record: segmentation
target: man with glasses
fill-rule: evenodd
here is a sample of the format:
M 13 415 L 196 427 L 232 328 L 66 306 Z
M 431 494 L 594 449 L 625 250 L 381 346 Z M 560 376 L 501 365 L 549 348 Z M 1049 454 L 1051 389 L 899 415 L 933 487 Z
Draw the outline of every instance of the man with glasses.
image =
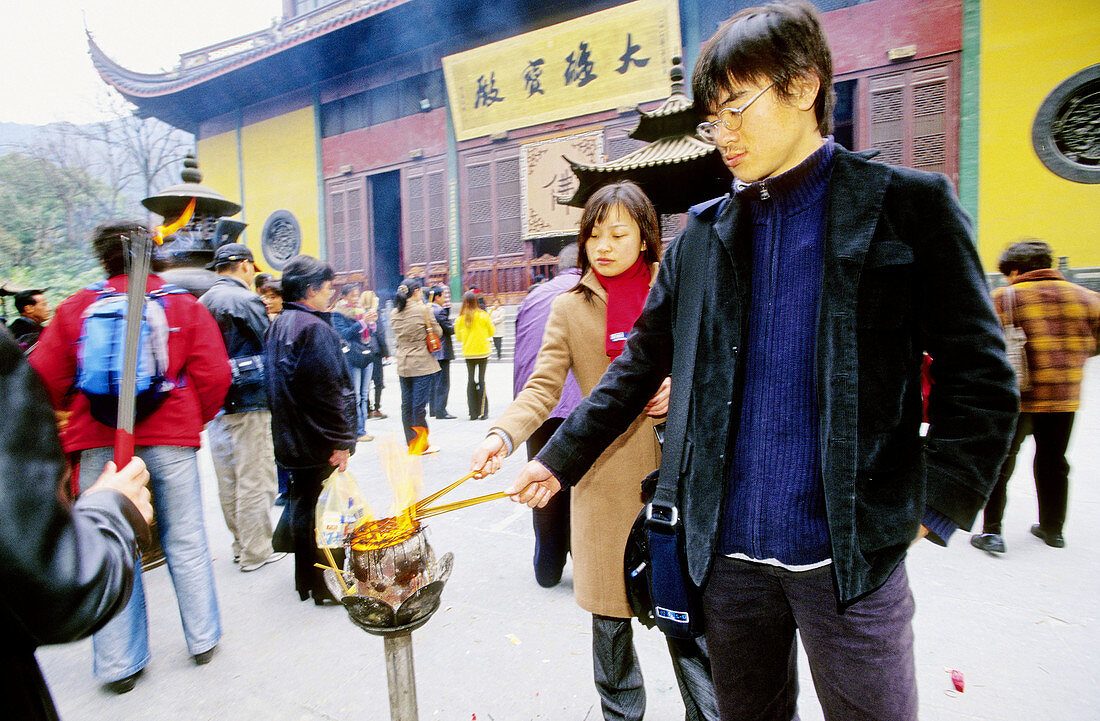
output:
M 903 562 L 910 543 L 925 537 L 943 546 L 957 526 L 969 528 L 988 493 L 1009 441 L 1018 400 L 967 219 L 946 177 L 877 163 L 836 145 L 831 136 L 832 61 L 816 10 L 803 2 L 744 9 L 720 27 L 701 52 L 692 78 L 695 103 L 708 116 L 698 135 L 715 144 L 734 179 L 731 194 L 693 208 L 687 229 L 669 250 L 625 351 L 511 487 L 516 500 L 541 507 L 560 487 L 574 484 L 670 374 L 672 387 L 661 474 L 678 488 L 689 573 L 702 592 L 705 629 L 722 719 L 789 720 L 797 715 L 796 629 L 802 639 L 826 719 L 910 721 L 918 718 L 911 620 L 915 609 Z M 934 357 L 929 435 L 920 437 L 922 350 Z
M 219 278 L 200 299 L 217 321 L 228 354 L 233 380 L 221 413 L 205 427 L 218 481 L 219 499 L 227 526 L 233 536 L 233 558 L 242 572 L 252 572 L 287 555 L 273 552 L 270 511 L 277 491 L 277 482 L 269 405 L 264 379 L 263 346 L 269 323 L 266 307 L 259 295 L 252 291 L 252 283 L 259 269 L 251 252 L 244 244 L 230 243 L 218 247 L 208 268 L 217 271 Z

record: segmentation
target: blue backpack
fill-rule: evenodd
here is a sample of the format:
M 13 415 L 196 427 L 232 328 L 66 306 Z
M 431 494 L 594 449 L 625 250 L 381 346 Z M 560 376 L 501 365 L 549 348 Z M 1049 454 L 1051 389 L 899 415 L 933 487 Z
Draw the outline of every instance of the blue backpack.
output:
M 74 387 L 89 398 L 91 416 L 99 422 L 112 427 L 116 426 L 126 333 L 127 296 L 101 281 L 85 288 L 97 293 L 97 297 L 82 314 L 81 329 L 77 352 L 77 369 Z M 162 288 L 147 293 L 141 323 L 136 375 L 135 422 L 142 420 L 157 410 L 176 384 L 167 378 L 169 365 L 168 346 L 169 327 L 165 311 L 164 296 L 184 293 L 188 291 L 166 283 Z

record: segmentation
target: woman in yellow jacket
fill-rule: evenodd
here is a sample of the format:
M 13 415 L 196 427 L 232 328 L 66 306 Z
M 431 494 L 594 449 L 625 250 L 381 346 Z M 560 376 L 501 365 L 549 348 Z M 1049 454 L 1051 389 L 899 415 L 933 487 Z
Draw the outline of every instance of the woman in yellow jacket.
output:
M 487 420 L 488 406 L 485 390 L 485 376 L 492 338 L 496 330 L 486 311 L 480 309 L 475 292 L 466 292 L 463 297 L 462 309 L 454 325 L 456 338 L 461 342 L 463 354 L 467 364 L 468 378 L 467 394 L 470 420 Z

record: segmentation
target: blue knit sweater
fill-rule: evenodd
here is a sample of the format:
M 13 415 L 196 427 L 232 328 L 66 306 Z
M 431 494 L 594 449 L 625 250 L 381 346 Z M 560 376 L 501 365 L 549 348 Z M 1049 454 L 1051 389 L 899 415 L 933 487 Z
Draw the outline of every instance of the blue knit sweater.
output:
M 786 566 L 808 566 L 831 558 L 820 464 L 819 429 L 815 367 L 815 333 L 821 285 L 827 204 L 826 192 L 836 145 L 829 137 L 819 150 L 790 171 L 754 184 L 736 184 L 735 191 L 751 221 L 752 279 L 748 329 L 742 351 L 746 367 L 741 408 L 719 550 L 725 554 L 741 554 L 755 560 L 776 561 Z

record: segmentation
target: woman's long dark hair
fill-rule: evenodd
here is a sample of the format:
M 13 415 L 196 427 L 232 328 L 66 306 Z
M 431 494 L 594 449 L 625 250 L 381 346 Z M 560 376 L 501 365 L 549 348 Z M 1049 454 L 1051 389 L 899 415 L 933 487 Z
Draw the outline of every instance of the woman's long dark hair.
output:
M 397 311 L 401 312 L 405 309 L 408 299 L 418 291 L 422 286 L 422 284 L 419 278 L 410 277 L 403 280 L 401 284 L 399 285 L 394 297 L 394 306 Z
M 580 221 L 577 240 L 578 262 L 582 275 L 592 266 L 587 254 L 586 242 L 590 237 L 596 224 L 603 222 L 612 208 L 620 205 L 637 223 L 644 246 L 642 253 L 646 264 L 659 263 L 661 248 L 660 224 L 654 206 L 638 185 L 630 181 L 620 181 L 603 186 L 594 192 L 587 201 Z M 594 292 L 582 284 L 578 284 L 572 289 L 591 302 Z

